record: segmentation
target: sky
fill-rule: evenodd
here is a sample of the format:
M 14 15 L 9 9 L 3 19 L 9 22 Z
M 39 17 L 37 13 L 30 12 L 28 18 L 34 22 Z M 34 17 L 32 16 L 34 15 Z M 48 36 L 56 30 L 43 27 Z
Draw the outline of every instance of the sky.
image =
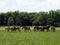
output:
M 23 12 L 35 12 L 44 11 L 48 11 L 53 10 L 60 9 L 60 0 L 0 0 L 0 12 L 4 12 L 13 11 L 18 11 L 16 10 Z

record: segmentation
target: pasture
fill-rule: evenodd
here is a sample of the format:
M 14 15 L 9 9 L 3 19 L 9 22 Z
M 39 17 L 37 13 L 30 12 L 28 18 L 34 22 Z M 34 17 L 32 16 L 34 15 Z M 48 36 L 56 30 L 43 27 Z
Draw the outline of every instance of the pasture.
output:
M 0 34 L 0 45 L 60 45 L 60 29 L 58 30 L 57 28 L 56 32 L 53 32 L 49 31 L 51 32 L 44 31 L 46 32 L 39 32 L 41 31 L 34 32 L 32 29 L 30 32 L 26 32 L 22 30 L 21 31 L 21 32 L 16 31 L 12 32 L 11 31 L 9 32 L 5 30 L 1 30 L 3 29 L 1 27 Z

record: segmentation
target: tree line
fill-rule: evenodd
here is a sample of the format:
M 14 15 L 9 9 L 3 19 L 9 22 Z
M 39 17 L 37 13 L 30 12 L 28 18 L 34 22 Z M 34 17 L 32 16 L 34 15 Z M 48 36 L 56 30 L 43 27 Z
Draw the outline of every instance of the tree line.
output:
M 30 13 L 26 12 L 22 12 L 16 11 L 12 12 L 0 13 L 0 26 L 6 26 L 11 25 L 9 26 L 14 25 L 18 26 L 16 25 L 21 26 L 32 26 L 37 25 L 38 26 L 43 25 L 41 26 L 49 25 L 56 26 L 60 26 L 60 10 L 55 10 L 57 11 L 54 10 L 52 10 L 48 12 L 41 11 L 39 12 L 34 12 Z

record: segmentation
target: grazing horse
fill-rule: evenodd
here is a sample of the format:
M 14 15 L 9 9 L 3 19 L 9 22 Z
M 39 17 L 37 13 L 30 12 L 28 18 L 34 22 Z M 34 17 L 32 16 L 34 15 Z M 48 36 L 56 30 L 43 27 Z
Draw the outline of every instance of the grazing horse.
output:
M 51 31 L 55 32 L 55 26 L 51 26 Z
M 26 30 L 25 31 L 27 30 L 30 31 L 30 27 L 24 26 L 23 25 L 22 30 Z
M 40 30 L 41 31 L 45 31 L 43 30 L 47 29 L 47 31 L 51 31 L 49 30 L 50 26 L 48 25 L 46 26 L 36 26 L 34 27 L 34 31 Z
M 14 27 L 14 30 L 18 30 L 20 33 L 20 28 L 18 27 Z
M 37 26 L 35 26 L 34 29 L 34 31 L 37 31 L 41 29 L 41 27 Z
M 44 31 L 46 28 L 47 31 L 51 31 L 49 30 L 50 26 L 48 24 L 47 26 L 43 26 L 41 27 L 41 31 Z
M 9 32 L 9 30 L 14 31 L 18 30 L 20 33 L 20 31 L 19 27 L 17 27 L 13 26 L 13 27 L 4 28 L 7 29 Z

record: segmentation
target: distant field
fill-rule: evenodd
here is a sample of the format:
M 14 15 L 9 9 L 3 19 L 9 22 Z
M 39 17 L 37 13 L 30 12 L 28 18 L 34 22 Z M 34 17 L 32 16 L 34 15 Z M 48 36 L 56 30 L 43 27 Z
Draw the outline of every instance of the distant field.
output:
M 8 32 L 5 30 L 0 30 L 0 45 L 60 45 L 60 30 L 56 30 L 56 32 L 50 32 L 44 31 L 46 32 L 39 32 L 41 31 L 36 32 L 32 31 L 28 32 L 21 31 L 21 32 L 16 31 L 14 32 Z

